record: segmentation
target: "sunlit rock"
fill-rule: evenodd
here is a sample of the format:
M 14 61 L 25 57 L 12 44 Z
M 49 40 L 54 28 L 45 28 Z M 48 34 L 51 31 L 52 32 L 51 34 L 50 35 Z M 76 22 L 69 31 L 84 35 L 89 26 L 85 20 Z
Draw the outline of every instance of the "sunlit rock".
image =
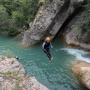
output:
M 48 88 L 38 82 L 35 77 L 30 77 L 27 75 L 26 74 L 24 69 L 22 65 L 14 58 L 9 58 L 2 56 L 0 58 L 0 90 L 48 90 Z
M 77 77 L 79 81 L 80 79 L 80 81 L 84 86 L 85 84 L 85 88 L 86 86 L 89 90 L 90 88 L 90 63 L 89 63 L 82 61 L 77 61 L 73 64 L 72 69 L 72 70 Z

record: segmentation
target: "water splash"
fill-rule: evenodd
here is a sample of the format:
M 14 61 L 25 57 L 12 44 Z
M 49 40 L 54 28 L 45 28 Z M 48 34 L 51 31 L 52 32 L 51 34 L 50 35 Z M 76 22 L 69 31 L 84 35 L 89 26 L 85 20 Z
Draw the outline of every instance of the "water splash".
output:
M 61 50 L 68 52 L 67 53 L 72 55 L 76 57 L 77 60 L 80 60 L 85 61 L 89 63 L 90 63 L 90 58 L 85 57 L 85 55 L 89 54 L 90 53 L 83 50 L 76 49 L 68 48 L 63 48 L 59 50 Z

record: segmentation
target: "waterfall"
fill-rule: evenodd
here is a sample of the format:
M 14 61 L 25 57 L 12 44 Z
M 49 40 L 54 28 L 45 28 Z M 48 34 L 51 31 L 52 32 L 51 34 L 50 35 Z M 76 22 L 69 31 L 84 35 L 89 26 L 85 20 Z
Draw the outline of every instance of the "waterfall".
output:
M 85 57 L 85 55 L 88 55 L 89 53 L 89 52 L 82 50 L 69 48 L 63 48 L 59 50 L 62 50 L 68 53 L 69 54 L 70 54 L 76 57 L 77 60 L 80 60 L 85 61 L 89 63 L 90 63 L 90 58 Z

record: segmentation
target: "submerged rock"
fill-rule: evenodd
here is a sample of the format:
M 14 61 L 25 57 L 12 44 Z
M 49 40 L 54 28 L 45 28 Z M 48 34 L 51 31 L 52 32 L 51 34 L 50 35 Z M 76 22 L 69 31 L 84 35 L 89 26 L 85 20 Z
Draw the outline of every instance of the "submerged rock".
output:
M 27 76 L 23 67 L 15 58 L 11 58 L 3 57 L 1 55 L 0 60 L 0 90 L 48 90 L 48 88 L 38 82 L 35 77 L 29 77 L 28 74 Z
M 73 65 L 72 70 L 77 77 L 84 86 L 85 84 L 85 88 L 86 86 L 89 90 L 90 88 L 90 63 L 89 63 L 82 61 L 76 61 Z

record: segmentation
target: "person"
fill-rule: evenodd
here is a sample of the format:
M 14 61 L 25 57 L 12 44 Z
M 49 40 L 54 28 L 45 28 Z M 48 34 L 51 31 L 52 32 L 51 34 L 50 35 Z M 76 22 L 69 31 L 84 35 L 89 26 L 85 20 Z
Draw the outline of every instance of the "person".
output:
M 19 60 L 23 59 L 18 57 L 18 56 L 14 57 L 18 60 Z
M 43 48 L 44 54 L 45 52 L 51 62 L 52 58 L 53 60 L 53 58 L 50 52 L 50 48 L 52 48 L 51 42 L 51 38 L 50 37 L 46 37 L 46 38 L 42 45 L 42 50 Z
M 19 60 L 19 57 L 18 56 L 14 57 L 18 60 Z

